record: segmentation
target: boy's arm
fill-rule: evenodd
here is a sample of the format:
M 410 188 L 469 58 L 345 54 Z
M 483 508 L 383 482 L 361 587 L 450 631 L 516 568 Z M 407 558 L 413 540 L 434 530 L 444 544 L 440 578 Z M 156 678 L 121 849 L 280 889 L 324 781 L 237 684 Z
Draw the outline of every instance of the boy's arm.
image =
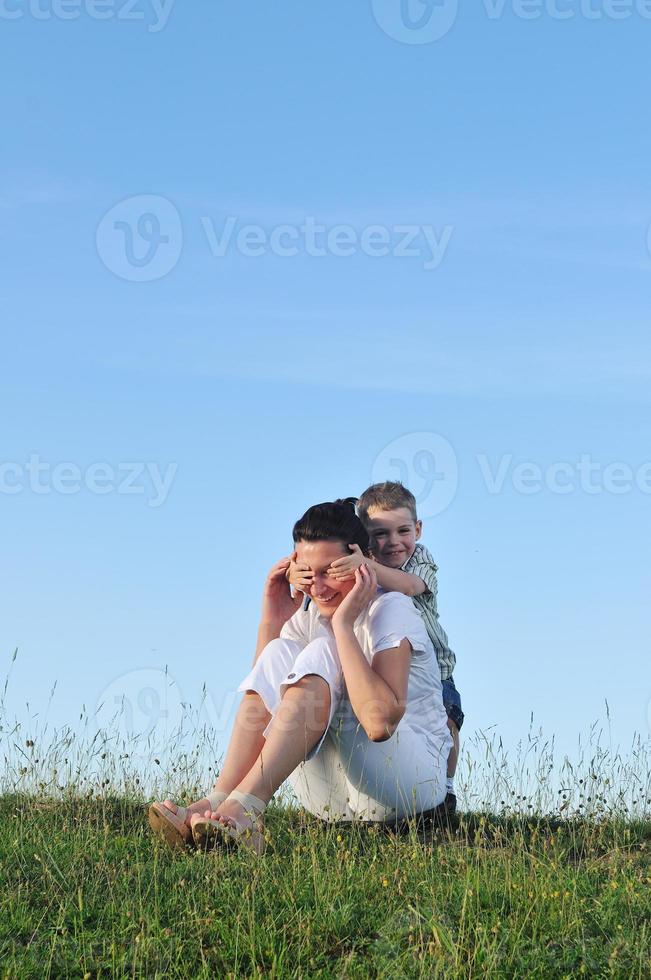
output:
M 349 545 L 352 554 L 335 560 L 330 567 L 330 574 L 339 581 L 354 579 L 355 571 L 362 563 L 366 563 L 375 572 L 379 586 L 385 590 L 400 592 L 410 597 L 416 596 L 428 591 L 430 587 L 428 581 L 423 577 L 412 573 L 382 565 L 373 558 L 366 557 L 357 544 Z
M 373 559 L 366 559 L 367 563 L 372 567 L 376 574 L 377 580 L 380 587 L 387 590 L 400 592 L 410 597 L 420 595 L 428 590 L 427 584 L 417 575 L 397 569 L 382 565 Z

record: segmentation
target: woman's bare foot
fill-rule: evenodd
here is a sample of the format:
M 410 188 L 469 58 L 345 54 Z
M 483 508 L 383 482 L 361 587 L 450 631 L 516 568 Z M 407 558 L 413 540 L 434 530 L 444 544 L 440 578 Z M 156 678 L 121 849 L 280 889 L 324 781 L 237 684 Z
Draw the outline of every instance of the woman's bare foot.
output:
M 210 804 L 208 799 L 205 797 L 186 807 L 185 825 L 190 829 L 191 827 L 191 819 L 194 813 L 198 813 L 204 815 Z M 163 805 L 173 813 L 175 814 L 179 811 L 179 806 L 171 800 L 167 799 L 163 801 Z M 220 814 L 223 804 L 221 803 L 215 812 Z
M 256 809 L 251 812 L 237 800 L 229 799 L 219 806 L 217 810 L 206 810 L 203 815 L 194 815 L 191 819 L 192 834 L 195 845 L 202 850 L 210 850 L 216 847 L 225 846 L 229 847 L 234 843 L 240 844 L 260 855 L 264 852 L 266 845 L 264 830 L 263 814 Z
M 243 805 L 236 800 L 225 800 L 215 811 L 205 810 L 203 814 L 206 818 L 220 822 L 228 826 L 239 829 L 251 827 L 255 826 L 262 831 L 263 827 L 263 822 L 262 817 L 246 811 Z
M 207 808 L 214 809 L 219 812 L 223 798 L 227 797 L 226 793 L 215 789 L 211 793 L 186 807 L 180 806 L 170 799 L 160 802 L 154 801 L 149 808 L 148 818 L 150 827 L 158 837 L 162 837 L 171 848 L 177 850 L 193 846 L 192 819 L 202 815 Z

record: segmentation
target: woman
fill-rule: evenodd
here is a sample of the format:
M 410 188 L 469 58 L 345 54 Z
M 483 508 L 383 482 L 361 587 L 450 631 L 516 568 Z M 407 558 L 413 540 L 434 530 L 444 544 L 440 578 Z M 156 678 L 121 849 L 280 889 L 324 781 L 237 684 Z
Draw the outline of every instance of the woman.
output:
M 272 568 L 265 585 L 254 667 L 237 689 L 243 693 L 222 770 L 212 794 L 184 809 L 167 800 L 150 807 L 150 825 L 175 847 L 193 841 L 200 845 L 231 838 L 261 853 L 264 847 L 262 814 L 271 798 L 287 778 L 299 801 L 308 811 L 326 821 L 395 821 L 435 808 L 444 800 L 447 759 L 451 745 L 436 657 L 419 614 L 405 595 L 378 590 L 374 573 L 363 563 L 352 581 L 338 582 L 330 573 L 330 565 L 356 544 L 368 555 L 368 535 L 350 500 L 312 506 L 293 528 L 296 558 L 314 572 L 308 609 L 300 608 L 301 595 L 292 599 L 286 576 L 291 558 L 283 559 Z

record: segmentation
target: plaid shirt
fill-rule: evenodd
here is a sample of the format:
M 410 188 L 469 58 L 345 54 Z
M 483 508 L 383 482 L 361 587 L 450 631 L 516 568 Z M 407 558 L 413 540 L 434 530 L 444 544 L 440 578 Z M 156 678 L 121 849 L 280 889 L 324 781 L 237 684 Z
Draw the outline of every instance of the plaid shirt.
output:
M 426 591 L 419 595 L 413 596 L 412 599 L 423 619 L 429 636 L 434 647 L 441 673 L 441 680 L 447 680 L 452 676 L 456 662 L 456 656 L 449 646 L 447 634 L 439 622 L 437 607 L 437 594 L 438 590 L 436 574 L 438 568 L 428 550 L 422 545 L 417 543 L 413 554 L 401 568 L 401 570 L 419 577 L 426 584 Z

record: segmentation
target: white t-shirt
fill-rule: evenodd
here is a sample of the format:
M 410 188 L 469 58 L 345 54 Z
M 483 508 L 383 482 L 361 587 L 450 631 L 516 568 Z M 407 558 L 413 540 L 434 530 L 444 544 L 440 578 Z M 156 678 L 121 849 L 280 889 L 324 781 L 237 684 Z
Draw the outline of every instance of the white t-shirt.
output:
M 442 702 L 440 671 L 436 655 L 422 618 L 409 598 L 401 593 L 378 589 L 378 594 L 355 622 L 353 630 L 363 652 L 371 665 L 375 653 L 396 647 L 406 638 L 410 643 L 412 651 L 408 680 L 407 703 L 401 724 L 436 736 L 447 733 L 447 715 Z M 329 621 L 320 616 L 315 602 L 311 602 L 307 610 L 299 609 L 283 627 L 280 635 L 282 639 L 294 640 L 305 646 L 318 637 L 334 638 Z M 349 702 L 345 699 L 343 714 L 353 712 Z

